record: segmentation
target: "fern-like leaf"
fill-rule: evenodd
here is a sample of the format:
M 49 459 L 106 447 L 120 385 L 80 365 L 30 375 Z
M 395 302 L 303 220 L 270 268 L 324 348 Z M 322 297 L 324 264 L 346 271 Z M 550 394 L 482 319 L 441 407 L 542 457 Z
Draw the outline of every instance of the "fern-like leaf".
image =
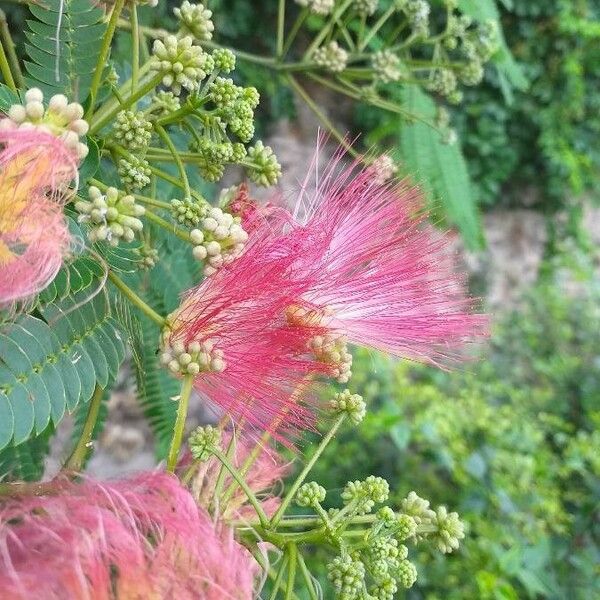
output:
M 48 95 L 63 93 L 72 99 L 82 101 L 87 97 L 97 62 L 101 45 L 101 41 L 106 29 L 102 11 L 93 0 L 44 0 L 39 3 L 31 3 L 29 7 L 34 19 L 27 21 L 26 37 L 28 41 L 25 45 L 29 61 L 25 61 L 25 67 L 28 74 L 27 85 L 39 87 Z
M 450 223 L 458 227 L 468 247 L 474 249 L 483 243 L 477 204 L 473 195 L 466 164 L 458 143 L 447 145 L 442 143 L 439 133 L 423 122 L 416 122 L 402 127 L 400 134 L 400 144 L 404 162 L 410 172 L 420 178 L 423 185 L 431 198 L 440 200 L 442 216 Z M 404 105 L 411 113 L 420 115 L 430 122 L 435 120 L 436 106 L 433 100 L 416 86 L 406 86 L 404 97 Z

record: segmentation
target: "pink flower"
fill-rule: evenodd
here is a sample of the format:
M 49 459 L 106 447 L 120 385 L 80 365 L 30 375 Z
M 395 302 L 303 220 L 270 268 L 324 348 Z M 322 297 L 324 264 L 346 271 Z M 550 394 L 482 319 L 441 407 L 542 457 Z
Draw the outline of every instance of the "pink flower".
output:
M 243 255 L 204 281 L 185 295 L 180 306 L 169 318 L 170 327 L 164 332 L 161 360 L 174 374 L 182 375 L 190 373 L 195 375 L 195 389 L 238 422 L 269 430 L 276 421 L 279 436 L 308 426 L 311 419 L 309 410 L 297 403 L 303 393 L 305 379 L 323 368 L 305 352 L 308 340 L 320 331 L 319 327 L 299 327 L 285 320 L 285 311 L 310 288 L 310 275 L 297 276 L 292 267 L 294 263 L 293 239 L 271 241 L 267 234 L 255 243 L 249 245 Z M 282 422 L 277 418 L 286 414 Z
M 77 160 L 60 140 L 49 134 L 31 130 L 1 130 L 0 143 L 4 147 L 0 152 L 0 307 L 13 306 L 16 302 L 25 301 L 35 295 L 50 283 L 60 268 L 65 254 L 69 247 L 70 237 L 62 210 L 62 204 L 68 192 L 67 185 L 77 177 Z
M 373 348 L 398 356 L 425 362 L 439 363 L 459 357 L 458 349 L 466 342 L 486 332 L 486 316 L 473 314 L 474 302 L 465 294 L 462 277 L 457 275 L 448 237 L 438 232 L 426 222 L 420 191 L 406 180 L 384 184 L 372 168 L 361 169 L 357 161 L 346 167 L 340 165 L 343 155 L 340 151 L 322 174 L 313 166 L 312 172 L 316 182 L 314 193 L 302 192 L 293 213 L 282 219 L 281 212 L 268 211 L 255 237 L 279 231 L 282 239 L 295 240 L 294 270 L 309 275 L 311 286 L 298 297 L 305 308 L 289 312 L 290 322 L 324 327 L 328 333 L 312 339 L 311 347 L 318 358 L 331 367 L 334 375 L 341 381 L 348 381 L 351 359 L 345 347 L 346 342 Z
M 0 596 L 17 600 L 36 597 L 52 600 L 93 600 L 167 598 L 186 600 L 249 600 L 254 597 L 253 590 L 257 567 L 250 554 L 234 540 L 232 532 L 225 527 L 212 521 L 206 512 L 198 508 L 191 496 L 174 477 L 157 472 L 140 475 L 132 479 L 108 483 L 87 480 L 79 484 L 66 482 L 56 495 L 21 498 L 0 505 Z

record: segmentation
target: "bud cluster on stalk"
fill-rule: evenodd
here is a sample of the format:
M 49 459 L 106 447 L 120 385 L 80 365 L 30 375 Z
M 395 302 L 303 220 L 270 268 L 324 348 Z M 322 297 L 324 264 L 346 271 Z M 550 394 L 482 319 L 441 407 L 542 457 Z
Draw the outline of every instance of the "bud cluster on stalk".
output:
M 113 187 L 109 187 L 104 193 L 98 188 L 91 185 L 88 191 L 89 201 L 79 200 L 75 203 L 75 209 L 79 213 L 78 222 L 89 224 L 88 237 L 91 242 L 105 241 L 113 246 L 117 246 L 121 240 L 130 243 L 143 228 L 143 224 L 139 217 L 145 214 L 145 208 L 137 204 L 134 197 L 130 195 L 124 195 Z
M 75 102 L 69 102 L 66 96 L 59 94 L 53 95 L 50 99 L 46 108 L 44 104 L 44 94 L 39 88 L 31 88 L 25 94 L 25 104 L 13 104 L 9 109 L 6 117 L 0 119 L 0 129 L 6 130 L 17 129 L 32 129 L 53 135 L 62 140 L 78 159 L 84 159 L 88 153 L 88 146 L 80 141 L 80 137 L 85 136 L 89 128 L 87 121 L 83 120 L 84 112 L 83 107 Z
M 241 254 L 249 235 L 242 227 L 239 219 L 216 207 L 209 209 L 206 217 L 201 220 L 200 228 L 194 229 L 190 232 L 190 240 L 194 246 L 193 255 L 198 261 L 205 261 L 204 274 L 208 276 L 213 274 L 221 267 L 230 263 Z
M 160 361 L 162 365 L 168 368 L 170 372 L 176 375 L 195 375 L 208 372 L 223 372 L 226 367 L 223 351 L 217 348 L 215 342 L 211 340 L 197 341 L 192 341 L 187 344 L 178 340 L 171 343 L 168 331 L 163 336 L 161 347 Z

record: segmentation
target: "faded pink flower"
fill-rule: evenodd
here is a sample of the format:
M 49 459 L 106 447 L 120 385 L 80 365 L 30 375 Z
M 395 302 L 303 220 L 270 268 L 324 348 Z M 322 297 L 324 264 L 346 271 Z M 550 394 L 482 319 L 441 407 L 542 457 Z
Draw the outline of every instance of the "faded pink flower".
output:
M 309 426 L 311 413 L 298 402 L 304 391 L 303 383 L 307 377 L 322 370 L 322 366 L 304 352 L 308 339 L 320 331 L 319 327 L 299 327 L 285 320 L 285 311 L 292 304 L 296 304 L 312 283 L 308 273 L 297 276 L 294 270 L 294 239 L 276 240 L 275 246 L 266 234 L 256 244 L 250 244 L 241 256 L 188 292 L 183 298 L 181 306 L 169 317 L 169 327 L 163 335 L 161 361 L 175 374 L 195 374 L 195 389 L 238 422 L 264 429 L 278 422 L 278 436 Z M 280 423 L 277 418 L 285 413 L 286 419 Z
M 428 225 L 423 211 L 420 191 L 406 180 L 383 183 L 372 167 L 361 168 L 358 161 L 342 167 L 343 152 L 339 152 L 322 174 L 313 165 L 312 172 L 316 183 L 314 192 L 302 192 L 293 213 L 282 219 L 281 211 L 267 213 L 255 236 L 279 231 L 282 239 L 293 240 L 296 254 L 292 268 L 301 273 L 309 273 L 311 285 L 299 297 L 305 308 L 289 311 L 290 320 L 299 325 L 304 323 L 325 328 L 329 334 L 317 338 L 309 345 L 320 359 L 329 364 L 340 381 L 346 381 L 351 358 L 344 347 L 346 342 L 385 351 L 393 355 L 426 362 L 438 363 L 459 357 L 457 350 L 466 342 L 485 332 L 487 320 L 485 316 L 473 313 L 474 303 L 465 293 L 462 277 L 456 273 L 448 237 Z
M 38 597 L 50 600 L 113 600 L 141 600 L 171 598 L 182 600 L 248 600 L 252 599 L 257 566 L 248 551 L 235 541 L 231 530 L 212 521 L 206 512 L 198 508 L 192 497 L 173 476 L 156 472 L 112 483 L 101 483 L 88 480 L 78 484 L 67 482 L 53 496 L 20 498 L 0 504 L 0 598 L 16 600 Z
M 47 286 L 55 276 L 69 247 L 69 234 L 62 210 L 62 204 L 68 193 L 67 185 L 77 177 L 77 160 L 62 142 L 53 135 L 33 130 L 0 130 L 0 143 L 3 147 L 0 153 L 0 309 L 27 300 Z

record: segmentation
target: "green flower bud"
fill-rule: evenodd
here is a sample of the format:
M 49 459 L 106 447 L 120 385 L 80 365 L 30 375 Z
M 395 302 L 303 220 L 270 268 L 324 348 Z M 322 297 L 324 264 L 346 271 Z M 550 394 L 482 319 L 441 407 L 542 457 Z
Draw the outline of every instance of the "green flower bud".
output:
M 332 72 L 337 73 L 342 72 L 346 68 L 349 57 L 347 51 L 340 47 L 336 41 L 331 41 L 330 43 L 317 49 L 313 54 L 313 59 L 316 64 Z
M 366 413 L 366 405 L 362 397 L 357 394 L 351 394 L 349 390 L 345 390 L 337 394 L 330 402 L 330 407 L 335 414 L 339 414 L 346 413 L 353 423 L 357 425 L 363 420 Z
M 153 96 L 152 101 L 159 109 L 159 114 L 163 115 L 167 115 L 180 109 L 181 105 L 179 98 L 169 91 L 159 91 Z
M 218 107 L 224 107 L 232 103 L 235 99 L 239 97 L 242 89 L 234 84 L 233 80 L 228 78 L 217 77 L 210 86 L 208 94 L 209 99 Z
M 376 76 L 384 83 L 388 83 L 397 81 L 401 79 L 402 75 L 401 63 L 400 58 L 389 49 L 385 49 L 374 54 L 372 60 L 372 65 L 376 72 Z
M 212 11 L 201 4 L 192 4 L 187 0 L 184 1 L 179 8 L 174 8 L 173 12 L 178 19 L 180 24 L 180 32 L 184 35 L 191 35 L 197 42 L 211 40 L 214 29 L 214 25 L 212 21 Z
M 484 71 L 483 66 L 481 62 L 477 60 L 473 60 L 463 67 L 460 71 L 460 76 L 461 82 L 468 86 L 474 86 L 479 84 L 482 80 L 484 75 Z
M 127 159 L 123 158 L 119 160 L 118 167 L 118 173 L 122 181 L 127 189 L 140 190 L 150 184 L 152 172 L 149 165 L 146 160 L 138 158 L 132 155 Z
M 182 200 L 175 199 L 171 201 L 171 210 L 173 218 L 175 221 L 187 227 L 197 227 L 201 221 L 205 216 L 210 207 L 207 202 L 200 202 L 191 198 L 185 198 Z
M 378 584 L 370 588 L 369 592 L 372 597 L 376 600 L 393 600 L 395 595 L 398 590 L 398 586 L 395 580 L 392 577 L 388 576 L 382 579 Z
M 323 16 L 329 15 L 332 11 L 335 4 L 335 0 L 295 0 L 297 4 L 303 7 L 307 7 L 312 13 Z
M 354 0 L 353 5 L 354 10 L 361 16 L 367 17 L 373 15 L 376 11 L 380 0 Z
M 350 555 L 337 556 L 332 562 L 327 565 L 328 577 L 334 588 L 337 600 L 356 600 L 360 597 L 364 583 L 365 575 L 365 569 L 364 565 L 361 561 L 353 559 Z
M 213 51 L 212 56 L 214 63 L 216 69 L 225 73 L 228 73 L 234 70 L 236 65 L 236 59 L 235 55 L 231 50 L 223 48 L 218 48 Z
M 218 429 L 210 425 L 197 427 L 190 435 L 188 439 L 188 444 L 193 457 L 197 460 L 202 461 L 206 461 L 211 455 L 211 451 L 219 447 L 221 440 L 221 431 Z
M 161 346 L 160 363 L 169 370 L 172 374 L 181 376 L 186 375 L 196 375 L 206 372 L 223 372 L 227 366 L 223 351 L 217 348 L 212 340 L 194 341 L 185 344 L 180 341 L 171 342 L 167 329 L 161 337 Z
M 141 260 L 138 264 L 139 269 L 147 270 L 152 269 L 157 263 L 159 259 L 159 255 L 157 250 L 151 247 L 144 243 L 139 249 Z
M 431 91 L 436 92 L 443 96 L 447 96 L 453 92 L 457 86 L 457 79 L 455 73 L 449 69 L 436 69 L 432 81 L 428 87 Z
M 431 511 L 429 501 L 419 497 L 414 491 L 411 491 L 406 498 L 403 499 L 401 503 L 401 509 L 403 513 L 412 517 L 418 526 L 423 523 L 431 522 L 435 518 L 436 514 L 432 509 Z
M 78 222 L 89 224 L 88 237 L 91 242 L 105 241 L 116 247 L 120 241 L 132 242 L 136 234 L 142 231 L 144 225 L 138 217 L 145 215 L 144 207 L 136 204 L 134 197 L 130 195 L 123 195 L 115 188 L 109 187 L 104 194 L 96 186 L 90 186 L 88 190 L 89 201 L 78 200 L 75 204 L 75 210 L 79 213 Z
M 362 481 L 347 482 L 341 496 L 347 506 L 351 502 L 356 505 L 355 511 L 359 514 L 365 514 L 371 511 L 373 507 L 376 503 L 382 503 L 386 501 L 389 495 L 389 485 L 387 481 L 380 477 L 370 476 Z
M 407 589 L 413 586 L 416 581 L 417 577 L 417 571 L 415 566 L 408 560 L 404 560 L 399 563 L 399 566 L 395 574 L 396 579 L 402 587 Z
M 325 500 L 326 494 L 326 489 L 313 481 L 305 483 L 300 487 L 296 495 L 296 503 L 302 507 L 314 507 Z
M 249 178 L 259 185 L 267 187 L 276 183 L 281 175 L 281 167 L 271 147 L 265 146 L 262 141 L 258 141 L 253 147 L 248 148 L 248 152 L 246 166 L 246 170 Z
M 152 135 L 152 124 L 141 111 L 137 112 L 129 110 L 118 112 L 113 127 L 113 134 L 115 139 L 124 147 L 132 151 L 144 150 L 149 146 Z
M 214 63 L 211 57 L 203 51 L 200 46 L 194 46 L 192 36 L 180 38 L 170 35 L 161 40 L 155 40 L 153 46 L 153 55 L 150 67 L 163 75 L 162 82 L 164 86 L 170 88 L 175 95 L 179 96 L 183 88 L 191 92 L 197 90 L 201 82 L 214 67 Z
M 440 552 L 445 553 L 450 553 L 459 547 L 459 541 L 465 537 L 464 529 L 464 525 L 456 512 L 448 512 L 445 506 L 440 506 L 436 511 L 432 520 L 433 524 L 437 527 L 437 531 L 430 538 Z
M 408 515 L 404 514 L 399 514 L 396 521 L 397 533 L 398 538 L 402 541 L 406 540 L 415 536 L 417 532 L 417 524 L 414 518 Z

